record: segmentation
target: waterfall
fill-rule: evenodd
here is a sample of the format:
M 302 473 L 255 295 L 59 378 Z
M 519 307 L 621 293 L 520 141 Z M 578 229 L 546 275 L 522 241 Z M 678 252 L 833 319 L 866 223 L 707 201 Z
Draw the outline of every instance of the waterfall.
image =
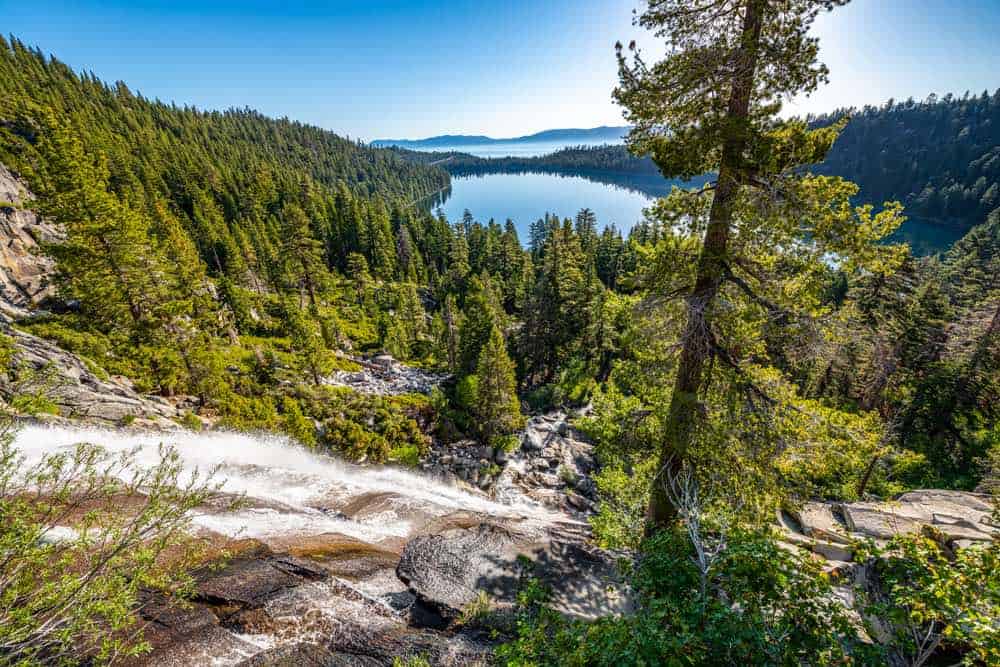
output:
M 174 447 L 181 459 L 186 472 L 217 470 L 215 480 L 222 482 L 222 491 L 247 497 L 246 507 L 231 513 L 198 513 L 193 519 L 195 525 L 226 535 L 263 538 L 281 535 L 339 533 L 369 542 L 389 537 L 407 537 L 424 521 L 462 510 L 500 518 L 544 521 L 550 513 L 528 502 L 498 503 L 421 474 L 390 467 L 362 467 L 305 449 L 284 436 L 220 431 L 201 433 L 180 430 L 165 432 L 117 430 L 91 427 L 26 425 L 15 434 L 15 445 L 29 462 L 85 442 L 99 445 L 112 452 L 136 451 L 137 464 L 151 466 L 159 460 L 159 445 Z

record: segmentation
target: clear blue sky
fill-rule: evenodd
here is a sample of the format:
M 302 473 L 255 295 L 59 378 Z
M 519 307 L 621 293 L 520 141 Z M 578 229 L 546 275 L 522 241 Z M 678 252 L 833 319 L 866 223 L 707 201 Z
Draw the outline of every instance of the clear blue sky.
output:
M 310 2 L 301 1 L 119 0 L 63 2 L 55 0 L 0 0 L 2 29 L 80 69 L 90 70 L 106 80 L 122 80 L 149 97 L 212 109 L 246 105 L 273 116 L 287 116 L 360 138 L 412 138 L 447 133 L 513 136 L 556 127 L 584 127 L 621 123 L 621 114 L 609 97 L 616 78 L 613 43 L 634 38 L 653 52 L 657 43 L 630 23 L 635 0 L 490 0 L 428 1 L 374 0 Z M 832 85 L 794 107 L 798 111 L 823 111 L 838 106 L 883 102 L 886 98 L 1000 88 L 1000 0 L 858 0 L 822 20 L 816 29 L 823 40 L 823 57 L 832 69 Z

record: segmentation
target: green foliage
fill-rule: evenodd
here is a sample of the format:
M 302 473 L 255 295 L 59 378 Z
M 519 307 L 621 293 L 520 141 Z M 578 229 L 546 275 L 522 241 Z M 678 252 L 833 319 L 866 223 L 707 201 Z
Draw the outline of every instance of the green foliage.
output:
M 524 426 L 524 418 L 520 410 L 520 403 L 517 397 L 513 363 L 507 354 L 505 342 L 499 329 L 494 325 L 487 341 L 480 352 L 475 375 L 475 401 L 473 409 L 479 434 L 483 441 L 495 447 L 502 447 L 508 438 Z
M 298 402 L 290 397 L 286 396 L 282 398 L 281 409 L 282 430 L 299 442 L 309 447 L 316 447 L 317 441 L 316 428 L 312 421 L 303 412 Z
M 878 584 L 872 587 L 865 610 L 879 620 L 879 626 L 872 631 L 887 642 L 898 658 L 914 665 L 922 665 L 940 649 L 958 650 L 962 655 L 961 665 L 1000 663 L 1000 627 L 996 624 L 1000 614 L 1000 543 L 996 542 L 960 549 L 953 555 L 931 533 L 896 536 L 884 548 L 869 544 L 857 558 L 873 561 Z
M 176 452 L 162 448 L 159 463 L 150 468 L 137 466 L 134 452 L 114 456 L 95 445 L 82 444 L 67 452 L 44 456 L 40 461 L 28 463 L 13 446 L 9 429 L 0 438 L 0 551 L 5 556 L 0 563 L 0 654 L 5 664 L 71 664 L 86 656 L 98 665 L 147 652 L 136 612 L 141 591 L 161 590 L 183 595 L 192 583 L 186 571 L 199 556 L 199 543 L 186 536 L 192 510 L 211 498 L 217 487 L 208 479 L 183 473 Z M 141 500 L 122 512 L 122 497 Z
M 323 422 L 320 444 L 355 460 L 365 460 L 372 463 L 384 463 L 391 460 L 398 461 L 406 465 L 416 465 L 422 457 L 426 455 L 429 447 L 429 439 L 422 431 L 414 418 L 407 416 L 403 406 L 388 398 L 358 395 L 353 392 L 338 396 L 327 396 L 323 406 L 314 412 Z
M 193 413 L 189 411 L 186 411 L 181 418 L 181 425 L 186 429 L 197 432 L 202 430 L 203 426 L 203 422 Z
M 831 596 L 830 584 L 814 563 L 786 552 L 764 534 L 734 534 L 722 548 L 705 575 L 698 569 L 690 541 L 680 532 L 664 531 L 645 544 L 636 579 L 640 595 L 638 613 L 620 617 L 607 617 L 591 623 L 569 621 L 545 608 L 537 588 L 524 595 L 515 639 L 496 651 L 500 665 L 707 665 L 730 664 L 778 665 L 821 665 L 846 663 L 853 658 L 863 664 L 877 659 L 870 649 L 855 643 L 853 629 L 843 608 Z

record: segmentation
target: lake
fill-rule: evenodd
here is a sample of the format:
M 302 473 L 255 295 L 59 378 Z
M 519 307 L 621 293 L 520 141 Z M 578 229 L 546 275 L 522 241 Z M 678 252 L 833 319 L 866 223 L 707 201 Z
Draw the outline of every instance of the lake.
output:
M 485 144 L 464 144 L 460 143 L 436 145 L 432 147 L 425 147 L 415 148 L 406 146 L 412 150 L 440 152 L 456 152 L 469 154 L 484 158 L 517 157 L 535 157 L 550 154 L 568 147 L 587 146 L 600 146 L 609 144 L 607 140 L 578 140 L 567 143 L 565 139 L 556 140 L 522 141 L 501 141 Z
M 642 209 L 651 205 L 653 197 L 636 189 L 607 184 L 579 176 L 569 176 L 540 173 L 493 174 L 453 177 L 450 193 L 440 205 L 450 222 L 458 222 L 467 208 L 476 220 L 485 223 L 493 219 L 502 225 L 508 218 L 514 221 L 522 244 L 528 241 L 530 224 L 548 213 L 557 215 L 561 218 L 572 217 L 582 208 L 589 208 L 596 213 L 599 229 L 612 223 L 626 231 L 642 218 Z
M 583 207 L 589 208 L 596 213 L 599 229 L 613 223 L 625 233 L 643 217 L 642 210 L 651 205 L 655 198 L 667 195 L 674 184 L 685 185 L 679 182 L 669 182 L 657 177 L 632 178 L 599 173 L 586 176 L 523 172 L 464 176 L 453 176 L 450 193 L 446 192 L 432 204 L 432 208 L 441 207 L 450 222 L 458 222 L 467 208 L 479 222 L 485 223 L 492 219 L 502 224 L 509 218 L 514 221 L 521 243 L 528 243 L 530 224 L 548 213 L 571 218 Z M 932 220 L 911 217 L 890 240 L 909 242 L 915 255 L 925 255 L 946 250 L 965 233 L 954 227 L 937 224 Z M 704 179 L 686 185 L 692 187 L 699 185 Z

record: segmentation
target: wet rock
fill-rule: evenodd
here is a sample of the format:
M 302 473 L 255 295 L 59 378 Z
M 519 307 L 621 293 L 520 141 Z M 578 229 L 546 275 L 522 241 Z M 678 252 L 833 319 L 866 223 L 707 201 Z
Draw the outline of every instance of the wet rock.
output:
M 217 614 L 225 619 L 243 610 L 260 607 L 271 597 L 280 592 L 307 582 L 326 578 L 326 572 L 317 565 L 293 556 L 272 554 L 268 548 L 262 545 L 256 549 L 240 555 L 227 563 L 218 572 L 209 567 L 196 574 L 195 600 L 213 606 Z
M 432 610 L 446 623 L 457 619 L 463 610 L 483 592 L 499 606 L 513 604 L 524 576 L 529 573 L 553 588 L 553 607 L 574 617 L 589 618 L 629 610 L 631 600 L 611 554 L 584 544 L 554 538 L 551 534 L 542 536 L 520 534 L 492 524 L 481 524 L 473 528 L 452 530 L 418 537 L 408 543 L 395 572 L 423 605 Z
M 149 643 L 152 649 L 150 653 L 120 662 L 128 667 L 181 667 L 197 664 L 206 664 L 235 655 L 246 655 L 255 652 L 256 648 L 220 626 L 217 618 L 208 607 L 195 603 L 182 603 L 167 599 L 158 594 L 143 594 L 141 612 L 144 640 Z
M 374 658 L 333 652 L 326 648 L 317 644 L 309 642 L 301 642 L 279 646 L 266 650 L 238 663 L 238 667 L 380 667 L 383 663 Z

